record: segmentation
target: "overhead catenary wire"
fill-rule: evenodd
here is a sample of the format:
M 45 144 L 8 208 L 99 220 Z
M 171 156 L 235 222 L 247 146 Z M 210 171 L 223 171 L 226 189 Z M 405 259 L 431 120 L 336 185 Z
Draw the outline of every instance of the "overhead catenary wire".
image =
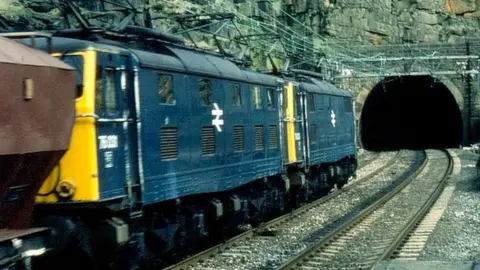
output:
M 236 16 L 236 23 L 242 27 L 247 28 L 251 32 L 257 32 L 256 34 L 264 33 L 264 29 L 272 29 L 277 31 L 285 35 L 282 37 L 291 36 L 289 42 L 283 45 L 289 53 L 295 52 L 295 56 L 300 59 L 313 64 L 317 64 L 321 59 L 315 57 L 315 55 L 319 55 L 323 53 L 323 51 L 314 48 L 314 44 L 308 41 L 303 37 L 297 34 L 288 26 L 282 23 L 277 19 L 271 16 L 269 17 L 273 19 L 273 23 L 267 23 L 259 20 L 255 20 L 248 16 L 230 8 L 224 3 L 212 3 L 209 1 L 208 10 L 201 6 L 196 7 L 195 10 L 175 2 L 170 3 L 193 14 L 198 13 L 201 11 L 206 13 L 213 10 L 217 12 L 233 12 Z M 327 68 L 339 70 L 340 64 L 333 59 L 323 62 L 327 64 Z M 305 43 L 312 49 L 305 54 L 305 49 L 302 53 L 300 47 L 304 47 Z M 272 45 L 258 39 L 255 43 L 268 47 Z M 387 72 L 378 69 L 378 67 L 372 66 L 370 67 L 378 72 Z M 263 29 L 260 33 L 258 33 L 258 26 Z M 257 10 L 263 14 L 264 12 L 260 10 Z M 248 23 L 246 23 L 241 21 L 242 19 Z
M 247 0 L 249 10 L 262 19 L 257 19 L 241 12 L 236 5 L 223 1 L 205 0 L 204 5 L 191 3 L 187 5 L 173 1 L 167 1 L 171 6 L 175 6 L 184 12 L 192 14 L 203 14 L 211 12 L 226 13 L 233 13 L 235 17 L 233 25 L 223 24 L 220 28 L 230 31 L 238 31 L 247 34 L 258 34 L 276 35 L 281 38 L 277 40 L 255 39 L 255 46 L 248 46 L 258 51 L 269 53 L 278 58 L 285 58 L 293 55 L 298 61 L 291 65 L 295 66 L 307 63 L 313 66 L 321 66 L 339 72 L 346 70 L 348 76 L 339 76 L 344 78 L 352 77 L 371 76 L 376 73 L 379 78 L 399 73 L 391 70 L 401 68 L 405 61 L 414 61 L 408 65 L 414 64 L 430 74 L 438 73 L 449 74 L 453 72 L 461 73 L 461 70 L 454 70 L 454 66 L 447 70 L 439 70 L 444 61 L 450 61 L 455 58 L 464 61 L 470 60 L 465 55 L 453 52 L 447 55 L 436 45 L 405 44 L 383 45 L 366 45 L 354 46 L 338 41 L 329 41 L 311 28 L 280 7 L 275 9 L 282 15 L 289 18 L 297 24 L 303 31 L 294 30 L 275 16 L 258 8 L 255 3 Z M 213 22 L 208 24 L 188 29 L 189 31 L 205 29 L 206 25 L 213 26 Z M 312 40 L 312 36 L 319 40 L 318 44 Z M 393 52 L 395 56 L 388 56 Z M 273 4 L 272 0 L 267 1 Z M 369 48 L 369 52 L 364 51 Z M 403 74 L 408 74 L 407 70 Z

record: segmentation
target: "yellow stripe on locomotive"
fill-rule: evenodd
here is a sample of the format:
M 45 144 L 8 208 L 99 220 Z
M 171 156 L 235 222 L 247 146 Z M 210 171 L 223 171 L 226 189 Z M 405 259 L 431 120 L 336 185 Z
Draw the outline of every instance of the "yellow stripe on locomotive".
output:
M 83 95 L 76 99 L 76 117 L 69 149 L 61 160 L 59 164 L 50 174 L 40 189 L 36 198 L 36 203 L 51 203 L 59 201 L 59 199 L 68 199 L 80 201 L 93 201 L 99 199 L 99 186 L 98 177 L 97 154 L 95 119 L 95 96 L 97 55 L 96 51 L 90 49 L 82 52 L 70 53 L 65 55 L 53 54 L 56 57 L 80 57 L 82 63 L 83 75 L 82 81 L 83 87 Z
M 296 152 L 295 128 L 295 112 L 294 108 L 295 100 L 294 87 L 292 82 L 288 82 L 285 87 L 286 93 L 286 103 L 285 101 L 286 109 L 285 107 L 286 115 L 286 127 L 287 139 L 288 159 L 289 163 L 293 163 L 297 161 Z

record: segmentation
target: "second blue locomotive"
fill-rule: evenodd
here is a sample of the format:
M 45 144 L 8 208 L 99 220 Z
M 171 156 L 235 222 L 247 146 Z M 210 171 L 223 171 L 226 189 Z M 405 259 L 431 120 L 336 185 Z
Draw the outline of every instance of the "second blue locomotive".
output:
M 57 236 L 55 249 L 84 255 L 78 262 L 104 266 L 128 265 L 125 261 L 141 260 L 196 248 L 203 241 L 237 232 L 324 195 L 336 185 L 339 189 L 354 175 L 357 168 L 352 94 L 323 81 L 295 72 L 288 74 L 264 74 L 242 69 L 221 55 L 190 48 L 174 40 L 166 40 L 137 28 L 127 36 L 137 35 L 141 42 L 129 43 L 103 37 L 92 41 L 81 37 L 53 37 L 53 54 L 76 68 L 79 86 L 83 88 L 82 95 L 77 98 L 77 116 L 70 150 L 44 184 L 37 199 L 37 225 L 53 227 L 67 236 Z M 81 244 L 68 244 L 82 238 Z M 118 256 L 120 251 L 130 256 Z

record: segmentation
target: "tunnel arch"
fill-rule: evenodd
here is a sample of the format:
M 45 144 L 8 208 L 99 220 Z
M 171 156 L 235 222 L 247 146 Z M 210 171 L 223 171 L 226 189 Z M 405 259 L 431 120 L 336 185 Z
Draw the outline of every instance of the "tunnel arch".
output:
M 377 83 L 367 95 L 363 94 L 364 99 L 359 117 L 359 132 L 360 142 L 363 148 L 374 151 L 405 149 L 446 148 L 458 147 L 463 142 L 463 124 L 460 107 L 463 102 L 463 98 L 459 90 L 446 78 L 436 78 L 427 75 L 425 76 L 410 76 L 388 77 Z

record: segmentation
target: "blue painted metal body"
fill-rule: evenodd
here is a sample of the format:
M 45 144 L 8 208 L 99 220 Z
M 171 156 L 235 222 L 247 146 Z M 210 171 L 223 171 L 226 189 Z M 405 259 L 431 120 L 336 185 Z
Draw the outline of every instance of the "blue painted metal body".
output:
M 178 55 L 178 60 L 186 66 L 182 71 L 178 62 L 172 71 L 163 66 L 163 61 L 153 62 L 157 54 L 133 52 L 140 58 L 140 89 L 139 98 L 141 106 L 141 115 L 142 129 L 140 136 L 143 146 L 144 190 L 143 198 L 145 205 L 189 195 L 229 190 L 240 186 L 256 179 L 281 173 L 281 159 L 277 141 L 272 149 L 266 142 L 261 149 L 255 149 L 254 129 L 261 126 L 263 141 L 267 142 L 269 126 L 275 126 L 278 134 L 278 115 L 277 108 L 269 108 L 266 103 L 267 87 L 276 89 L 275 77 L 244 71 L 227 61 L 217 57 L 194 54 L 178 49 L 172 51 Z M 177 157 L 164 160 L 160 157 L 161 147 L 161 128 L 176 128 Z M 156 80 L 158 74 L 172 75 L 174 104 L 163 104 L 159 102 Z M 210 81 L 212 88 L 211 99 L 202 105 L 199 89 L 199 84 L 202 79 Z M 208 138 L 212 148 L 208 154 L 202 153 L 202 128 L 213 130 Z M 215 103 L 223 113 L 222 118 L 224 122 L 219 132 L 212 124 Z M 254 86 L 259 87 L 262 101 L 261 108 L 255 108 L 251 98 Z M 234 151 L 234 127 L 244 132 L 239 132 L 243 142 L 240 150 Z M 232 88 L 240 87 L 241 105 L 232 104 Z
M 279 134 L 278 91 L 277 77 L 242 70 L 230 62 L 218 57 L 165 46 L 162 50 L 164 54 L 132 50 L 132 65 L 113 58 L 120 65 L 127 67 L 139 66 L 137 105 L 134 99 L 133 83 L 129 83 L 126 91 L 131 95 L 124 107 L 131 111 L 136 106 L 140 107 L 138 122 L 142 127 L 138 134 L 142 147 L 140 160 L 143 172 L 136 170 L 133 153 L 127 149 L 135 149 L 134 132 L 122 132 L 122 125 L 118 123 L 98 123 L 99 134 L 125 134 L 119 137 L 119 145 L 115 157 L 115 170 L 105 168 L 105 152 L 99 151 L 101 188 L 101 200 L 123 195 L 127 176 L 144 179 L 142 201 L 146 205 L 190 195 L 223 191 L 233 189 L 260 178 L 282 174 Z M 351 95 L 323 82 L 313 80 L 309 83 L 301 83 L 296 88 L 298 93 L 314 94 L 316 110 L 308 112 L 308 125 L 316 127 L 316 141 L 310 141 L 307 166 L 322 163 L 334 162 L 354 153 L 353 116 L 345 111 L 347 102 L 351 106 Z M 176 139 L 167 141 L 176 144 L 177 155 L 173 158 L 161 159 L 161 128 L 174 128 Z M 174 102 L 167 104 L 160 102 L 158 80 L 159 75 L 171 76 Z M 207 80 L 211 85 L 211 96 L 204 105 L 199 90 L 200 80 Z M 223 111 L 221 131 L 217 130 L 212 123 L 215 104 Z M 209 128 L 210 133 L 205 140 L 211 142 L 209 155 L 202 153 L 202 128 Z M 243 143 L 240 151 L 233 149 L 239 134 L 234 134 L 234 129 L 242 130 Z M 233 104 L 232 88 L 237 84 L 240 90 L 240 105 Z M 303 160 L 301 152 L 309 134 L 304 134 L 298 144 L 298 156 Z M 121 114 L 120 110 L 116 113 L 105 117 L 112 118 L 129 117 Z M 255 103 L 255 87 L 259 88 L 260 104 Z M 301 114 L 302 103 L 297 99 L 297 115 Z M 121 158 L 121 151 L 130 156 L 129 161 Z M 335 128 L 331 123 L 332 110 L 335 114 Z M 107 61 L 100 54 L 99 63 Z M 297 123 L 297 130 L 301 131 L 301 123 Z
M 101 145 L 100 136 L 117 136 L 117 143 L 98 151 L 101 201 L 127 196 L 134 184 L 141 186 L 137 200 L 146 205 L 190 195 L 230 190 L 266 176 L 279 175 L 283 172 L 280 135 L 285 133 L 280 128 L 279 102 L 278 97 L 284 86 L 278 84 L 277 77 L 243 70 L 227 60 L 217 56 L 167 45 L 159 45 L 154 52 L 123 48 L 119 46 L 65 38 L 53 38 L 53 44 L 56 51 L 72 51 L 93 48 L 98 50 L 98 66 L 101 73 L 114 69 L 115 109 L 98 108 L 97 134 Z M 348 91 L 340 90 L 329 84 L 313 79 L 298 83 L 295 89 L 298 98 L 296 103 L 297 111 L 296 115 L 308 122 L 300 123 L 296 125 L 301 137 L 298 147 L 299 154 L 304 148 L 303 142 L 310 141 L 306 156 L 304 166 L 334 162 L 355 153 L 352 105 L 351 100 L 352 96 Z M 159 79 L 160 75 L 171 76 L 173 99 L 167 103 L 160 100 L 159 93 Z M 223 113 L 220 117 L 224 122 L 219 132 L 213 124 L 215 104 Z M 308 112 L 306 117 L 302 113 L 302 102 L 307 103 L 310 93 L 314 98 L 315 109 Z M 211 97 L 200 96 L 200 80 L 207 80 L 211 86 Z M 96 99 L 103 99 L 105 104 L 112 100 L 112 94 L 100 91 Z M 170 151 L 168 158 L 162 159 L 162 145 Z M 168 139 L 162 138 L 162 129 L 170 131 Z M 311 126 L 315 126 L 316 138 L 311 140 Z M 240 93 L 240 103 L 234 95 L 237 86 Z M 335 115 L 335 126 L 332 125 L 332 110 Z M 308 97 L 301 102 L 301 93 Z
M 350 155 L 355 155 L 354 128 L 354 119 L 352 107 L 352 94 L 347 91 L 339 89 L 330 84 L 320 81 L 311 78 L 309 82 L 302 82 L 297 90 L 306 94 L 307 106 L 307 115 L 309 143 L 308 152 L 308 162 L 307 166 L 323 163 L 332 163 Z

